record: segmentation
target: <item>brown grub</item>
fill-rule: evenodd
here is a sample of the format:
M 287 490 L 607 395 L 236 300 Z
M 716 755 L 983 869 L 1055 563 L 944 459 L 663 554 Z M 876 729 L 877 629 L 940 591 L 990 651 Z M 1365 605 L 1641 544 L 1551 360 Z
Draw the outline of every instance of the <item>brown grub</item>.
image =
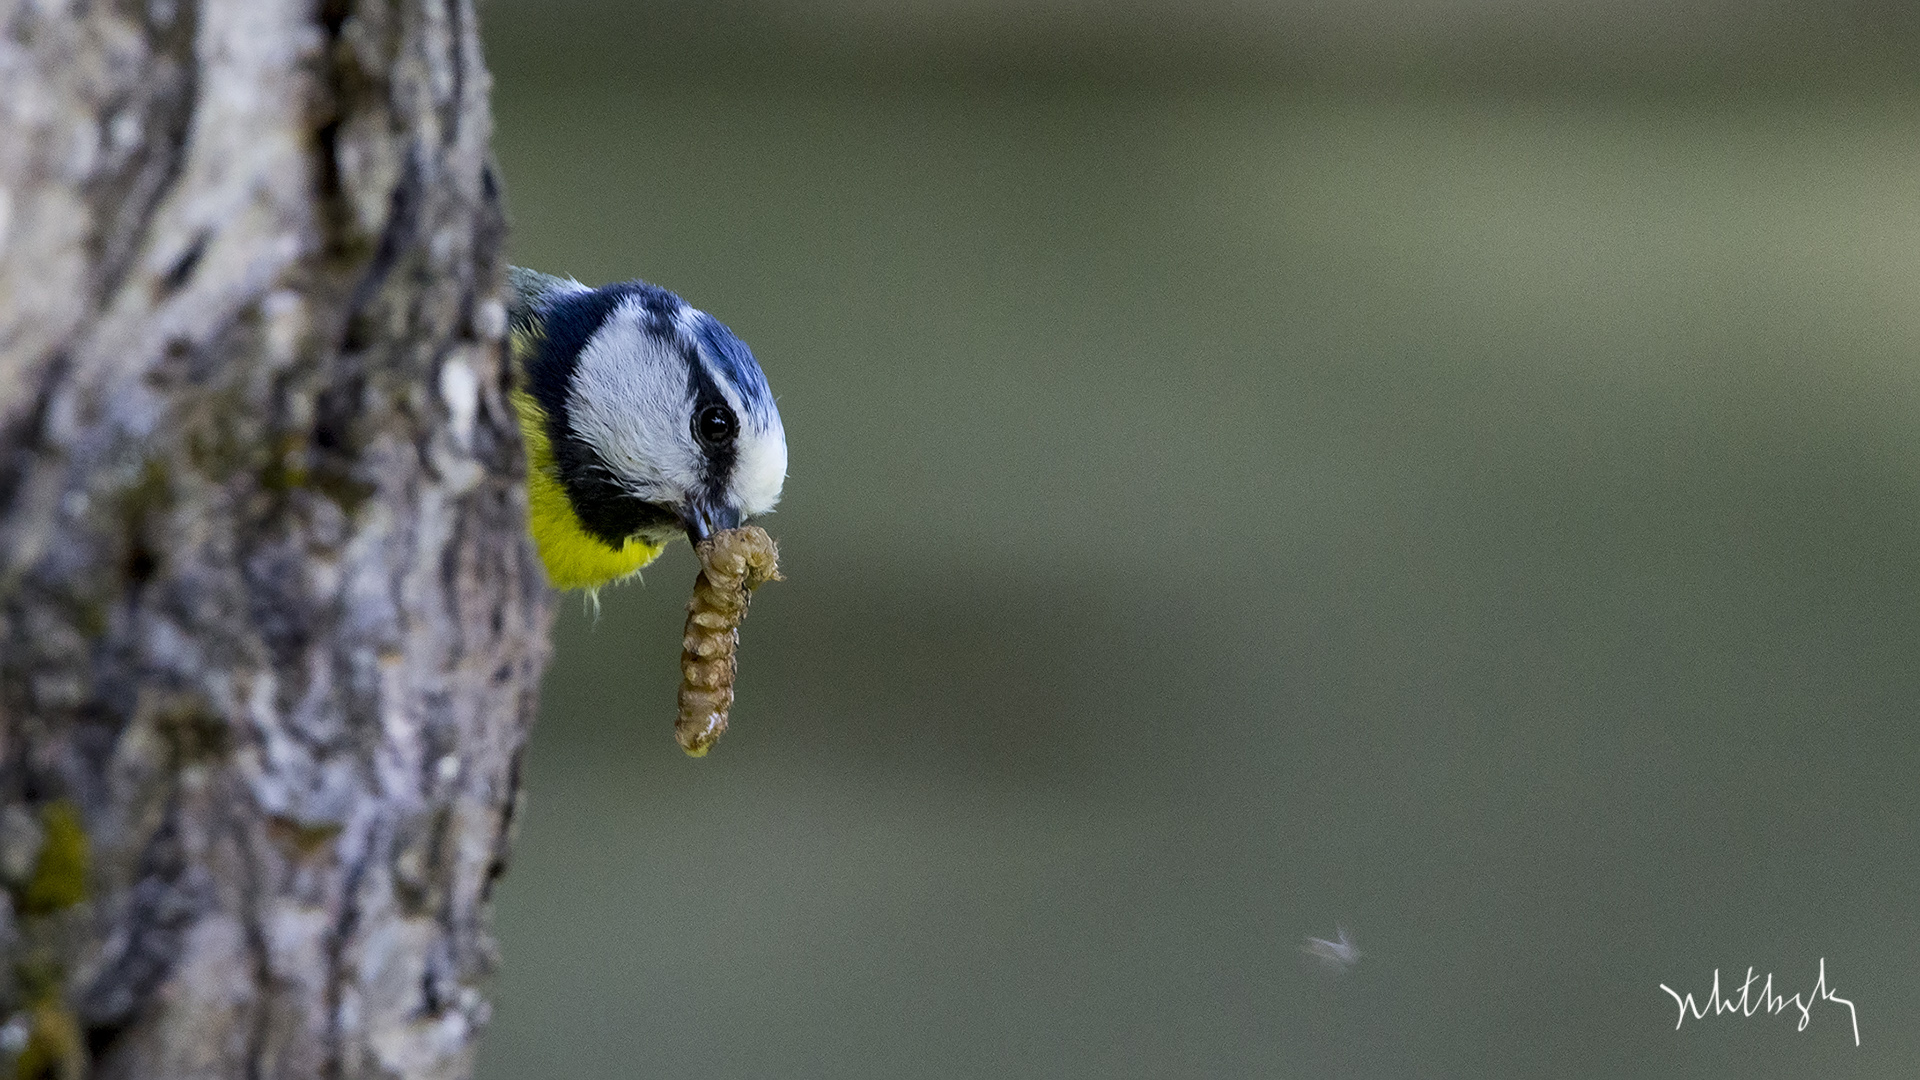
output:
M 715 534 L 694 547 L 702 565 L 689 606 L 683 642 L 682 670 L 676 738 L 689 756 L 702 757 L 726 729 L 733 696 L 739 626 L 747 611 L 752 591 L 764 582 L 781 579 L 777 565 L 777 546 L 763 529 L 751 525 Z

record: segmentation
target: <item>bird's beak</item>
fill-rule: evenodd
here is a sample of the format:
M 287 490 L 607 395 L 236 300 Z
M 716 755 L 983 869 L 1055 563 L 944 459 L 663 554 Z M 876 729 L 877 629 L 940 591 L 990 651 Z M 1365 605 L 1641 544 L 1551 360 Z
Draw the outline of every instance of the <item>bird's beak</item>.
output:
M 718 532 L 736 528 L 741 524 L 741 516 L 737 508 L 727 504 L 710 502 L 705 495 L 694 495 L 680 510 L 681 518 L 690 542 L 698 544 Z

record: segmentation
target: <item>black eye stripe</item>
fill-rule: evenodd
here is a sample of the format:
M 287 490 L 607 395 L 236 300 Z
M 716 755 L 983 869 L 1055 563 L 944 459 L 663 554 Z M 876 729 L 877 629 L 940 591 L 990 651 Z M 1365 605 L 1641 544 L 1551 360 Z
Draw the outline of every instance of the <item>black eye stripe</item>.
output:
M 735 463 L 739 420 L 693 347 L 683 346 L 681 354 L 688 373 L 691 402 L 690 433 L 702 451 L 704 468 L 703 487 L 716 497 L 725 491 Z M 716 409 L 724 412 L 734 430 L 726 437 L 712 442 L 701 436 L 701 417 Z

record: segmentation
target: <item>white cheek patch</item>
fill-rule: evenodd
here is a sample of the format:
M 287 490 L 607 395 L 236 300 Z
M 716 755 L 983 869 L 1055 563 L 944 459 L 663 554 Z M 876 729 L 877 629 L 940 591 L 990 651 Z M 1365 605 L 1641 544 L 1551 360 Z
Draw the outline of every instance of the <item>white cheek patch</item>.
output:
M 703 460 L 691 437 L 688 376 L 683 360 L 644 327 L 645 316 L 637 301 L 629 300 L 618 306 L 579 354 L 568 397 L 569 425 L 575 435 L 597 449 L 617 479 L 645 500 L 677 506 L 682 500 L 681 493 L 699 486 Z
M 748 517 L 766 513 L 772 510 L 779 500 L 786 475 L 787 455 L 783 429 L 775 413 L 770 429 L 749 425 L 738 443 L 729 494 L 733 502 Z

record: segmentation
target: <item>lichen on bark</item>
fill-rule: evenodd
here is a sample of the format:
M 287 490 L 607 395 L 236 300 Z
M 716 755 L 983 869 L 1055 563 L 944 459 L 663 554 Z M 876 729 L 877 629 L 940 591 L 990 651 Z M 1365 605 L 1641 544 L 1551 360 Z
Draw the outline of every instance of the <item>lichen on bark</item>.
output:
M 544 658 L 549 599 L 523 529 L 522 461 L 501 352 L 502 209 L 489 161 L 488 87 L 470 0 L 133 0 L 0 2 L 0 878 L 0 1036 L 11 1067 L 53 1076 L 79 1066 L 95 1077 L 461 1077 L 487 1010 L 476 984 L 491 966 L 486 894 L 504 859 L 520 754 Z

